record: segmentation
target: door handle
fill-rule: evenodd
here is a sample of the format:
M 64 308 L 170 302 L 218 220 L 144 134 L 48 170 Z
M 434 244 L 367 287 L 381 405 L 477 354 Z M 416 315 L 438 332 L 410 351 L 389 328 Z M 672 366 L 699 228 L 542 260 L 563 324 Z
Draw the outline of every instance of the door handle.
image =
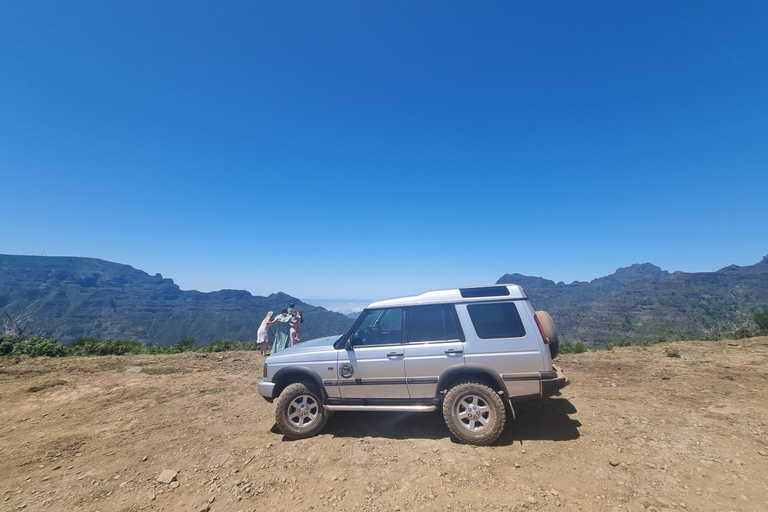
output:
M 445 353 L 446 355 L 463 354 L 463 350 L 448 349 L 450 350 L 446 350 Z
M 387 357 L 403 357 L 404 355 L 404 353 L 400 353 L 392 352 L 388 354 L 387 353 Z

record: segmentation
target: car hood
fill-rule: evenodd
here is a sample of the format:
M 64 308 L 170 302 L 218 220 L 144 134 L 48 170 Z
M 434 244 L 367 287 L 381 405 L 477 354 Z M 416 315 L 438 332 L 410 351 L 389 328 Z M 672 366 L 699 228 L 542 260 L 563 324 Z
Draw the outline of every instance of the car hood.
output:
M 274 355 L 270 355 L 267 359 L 267 363 L 273 363 L 280 362 L 285 358 L 290 358 L 295 361 L 297 356 L 300 354 L 308 355 L 314 353 L 326 352 L 333 347 L 333 344 L 339 339 L 341 335 L 337 335 L 316 339 L 301 343 L 293 347 L 288 348 Z

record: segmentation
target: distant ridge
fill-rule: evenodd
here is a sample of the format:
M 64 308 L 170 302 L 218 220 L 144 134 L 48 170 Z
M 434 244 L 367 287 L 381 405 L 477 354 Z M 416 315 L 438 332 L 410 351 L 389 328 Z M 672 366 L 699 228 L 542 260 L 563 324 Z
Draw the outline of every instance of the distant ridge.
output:
M 649 263 L 635 264 L 590 282 L 558 283 L 538 277 L 532 277 L 519 274 L 504 274 L 496 284 L 520 284 L 525 289 L 535 308 L 549 310 L 566 340 L 586 342 L 596 347 L 620 339 L 646 339 L 672 335 L 703 334 L 714 331 L 731 331 L 740 326 L 757 310 L 768 309 L 768 255 L 754 265 L 741 267 L 732 265 L 713 272 L 697 273 L 667 272 Z
M 270 309 L 276 313 L 293 301 L 305 313 L 305 321 L 302 325 L 302 337 L 306 339 L 344 333 L 353 321 L 344 315 L 307 304 L 282 292 L 274 293 L 267 297 L 255 296 L 244 290 L 223 290 L 215 292 L 182 291 L 173 281 L 158 274 L 153 276 L 127 265 L 92 258 L 0 255 L 0 321 L 6 320 L 5 315 L 29 317 L 31 331 L 36 335 L 55 338 L 66 344 L 80 337 L 94 337 L 98 339 L 119 338 L 166 345 L 177 343 L 184 337 L 194 337 L 200 345 L 223 339 L 242 341 L 253 340 L 263 318 Z

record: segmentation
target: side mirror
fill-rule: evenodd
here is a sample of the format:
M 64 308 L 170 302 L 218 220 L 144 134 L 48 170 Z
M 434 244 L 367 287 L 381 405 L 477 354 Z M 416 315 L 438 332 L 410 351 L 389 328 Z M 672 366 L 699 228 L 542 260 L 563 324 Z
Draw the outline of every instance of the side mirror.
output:
M 353 346 L 353 343 L 354 335 L 351 335 L 345 342 L 345 346 L 343 347 L 347 350 L 351 350 Z

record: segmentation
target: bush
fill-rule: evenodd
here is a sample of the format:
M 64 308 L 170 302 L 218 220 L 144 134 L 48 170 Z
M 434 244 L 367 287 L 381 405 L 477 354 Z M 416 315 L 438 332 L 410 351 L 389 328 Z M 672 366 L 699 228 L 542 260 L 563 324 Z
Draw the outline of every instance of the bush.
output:
M 0 356 L 6 356 L 11 355 L 15 346 L 18 342 L 15 337 L 8 335 L 0 335 Z
M 194 346 L 196 342 L 196 338 L 192 337 L 185 337 L 173 347 L 180 352 L 192 351 L 196 349 Z
M 604 351 L 605 350 L 611 350 L 616 347 L 624 347 L 631 346 L 632 342 L 629 340 L 621 340 L 616 342 L 607 344 L 608 345 L 603 346 Z
M 759 311 L 753 315 L 753 320 L 762 334 L 768 334 L 768 311 Z
M 201 352 L 218 352 L 238 350 L 240 349 L 240 345 L 234 341 L 228 340 L 218 340 L 210 345 L 201 348 Z
M 24 340 L 16 342 L 12 352 L 14 356 L 27 355 L 31 357 L 45 356 L 50 357 L 61 357 L 69 355 L 71 349 L 54 339 L 47 339 L 31 337 Z
M 737 339 L 744 339 L 754 337 L 755 333 L 750 326 L 742 326 L 734 332 L 734 337 Z
M 137 354 L 144 352 L 141 342 L 116 339 L 112 339 L 104 341 L 99 341 L 93 338 L 80 338 L 73 343 L 72 350 L 72 355 L 85 356 L 95 356 L 114 355 Z
M 561 342 L 559 346 L 559 353 L 582 353 L 587 352 L 588 349 L 586 344 L 582 342 L 573 343 L 571 342 Z

